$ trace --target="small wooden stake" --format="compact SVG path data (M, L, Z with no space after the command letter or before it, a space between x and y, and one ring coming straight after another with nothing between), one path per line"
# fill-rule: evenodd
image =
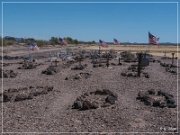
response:
M119 62L118 65L122 64L120 62L120 57L118 58Z
M172 53L172 65L174 65L174 57L175 53Z
M107 63L106 64L108 68L109 66L109 54L107 54Z

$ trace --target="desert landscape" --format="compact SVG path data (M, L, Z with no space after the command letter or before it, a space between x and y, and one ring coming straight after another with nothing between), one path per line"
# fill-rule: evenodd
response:
M1 126L4 132L18 134L22 133L35 132L45 134L62 132L68 134L76 132L81 132L89 134L115 134L115 132L125 135L126 133L147 135L146 132L163 134L176 135L179 127L177 127L178 113L178 92L177 85L179 82L179 51L177 46L164 46L120 45L118 46L112 45L107 48L101 47L100 54L97 45L80 45L52 46L42 47L37 51L29 51L26 46L13 45L4 47L1 51L3 55L1 74L2 84L1 98L0 100L2 104L1 109L2 120ZM148 61L147 64L144 60L145 56ZM172 53L174 53L174 57L172 60Z

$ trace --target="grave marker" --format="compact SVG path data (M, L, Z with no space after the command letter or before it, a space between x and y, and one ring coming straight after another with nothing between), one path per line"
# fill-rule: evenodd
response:
M118 65L121 65L120 58L119 56L118 60L118 62L119 60Z
M172 65L174 65L174 57L175 53L172 53Z
M140 77L141 71L141 69L142 57L143 56L142 53L138 53L138 77Z
M164 58L166 58L166 52L164 52Z
M111 54L107 53L107 59L106 66L109 67L109 55Z
M142 57L141 66L146 67L144 66L149 66L149 59L146 54L145 52L143 55L142 53Z

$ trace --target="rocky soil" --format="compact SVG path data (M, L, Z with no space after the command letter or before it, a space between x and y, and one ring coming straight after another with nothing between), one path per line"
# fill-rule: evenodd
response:
M127 71L130 66L137 63L135 56L132 55L126 59L123 53L124 60L121 61L121 65L118 65L118 59L112 58L109 67L105 65L94 68L91 59L87 57L81 61L82 67L80 67L78 62L76 62L69 64L64 61L59 61L57 72L49 73L52 75L46 75L53 69L48 69L51 64L45 57L40 58L35 62L39 65L29 70L25 69L18 69L18 67L22 67L22 59L16 58L10 58L4 60L5 63L14 63L4 66L4 70L11 70L18 75L14 78L3 78L3 93L4 100L0 99L3 104L0 108L3 112L3 131L6 132L138 132L137 135L143 135L148 134L142 132L162 132L158 134L164 134L163 132L173 132L167 134L174 135L177 130L177 108L179 105L177 102L177 83L179 82L179 78L177 78L178 72L175 74L167 71L165 67L159 62L164 63L171 64L171 59L162 59L159 57L153 57L155 61L150 63L150 65L144 68L143 72L148 73L149 77L147 79L143 73L141 77L134 77L122 76L121 74ZM147 91L152 89L155 91L154 95L150 92L147 98L157 101L164 101L167 105L162 107L160 103L147 105L142 102L143 94L147 97ZM158 91L169 94L172 100L168 100L167 96L157 95ZM95 103L92 108L92 104L85 106L85 102ZM178 106L168 107L168 103L171 103ZM179 67L173 67L176 72ZM100 133L90 133L95 135ZM143 93L140 97L139 92ZM137 99L138 96L141 100Z

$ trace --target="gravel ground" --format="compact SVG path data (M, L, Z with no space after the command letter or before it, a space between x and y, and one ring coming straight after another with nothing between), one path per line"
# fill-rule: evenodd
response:
M6 132L161 132L176 132L177 128L177 108L161 108L148 106L136 99L137 95L139 91L146 91L150 89L161 90L169 93L173 95L177 102L177 75L174 75L165 71L165 68L160 66L159 62L152 63L147 67L146 67L144 71L149 73L150 78L140 77L141 78L124 77L120 74L127 69L132 63L124 63L123 61L121 66L114 66L93 68L90 60L87 59L81 63L89 65L83 70L72 70L70 69L79 63L74 64L70 67L65 69L61 68L62 62L59 63L60 72L54 75L47 75L40 73L44 70L51 64L44 58L37 60L38 63L44 63L38 66L34 69L16 69L21 65L17 63L22 60L8 60L3 62L16 63L3 68L7 70L14 70L17 74L16 78L4 78L3 89L4 90L11 88L17 88L33 86L53 86L54 90L46 94L38 96L30 100L26 100L17 102L7 102L3 103L3 131ZM82 111L79 111L71 108L75 99L84 93L97 90L98 89L108 89L118 94L118 100L115 104L108 107ZM64 80L67 77L81 72L87 72L91 74L90 78L78 80ZM171 60L163 60L159 57L155 57L155 59L160 59L162 62L171 63ZM143 135L146 133L136 133L139 135ZM96 135L96 133L86 133L89 134ZM114 59L115 64L119 62ZM170 135L176 133L167 133ZM107 133L99 133L103 135ZM121 134L125 135L127 134L123 133Z

